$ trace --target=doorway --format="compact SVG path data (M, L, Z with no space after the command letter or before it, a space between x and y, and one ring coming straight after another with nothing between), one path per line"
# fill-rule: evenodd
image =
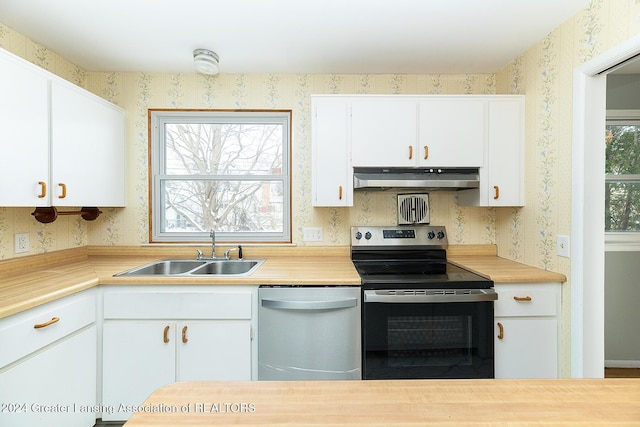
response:
M640 54L640 34L584 64L574 71L574 111L572 157L572 203L571 302L571 376L578 378L601 378L604 374L604 203L605 185L604 172L605 156L602 138L605 126L606 106L606 74L617 67Z

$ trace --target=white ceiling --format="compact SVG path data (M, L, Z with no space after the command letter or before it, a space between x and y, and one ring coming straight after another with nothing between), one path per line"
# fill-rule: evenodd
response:
M498 71L586 5L590 0L0 0L0 22L83 68L92 71L193 72L192 51L197 48L210 49L219 54L221 73L400 73L423 74L456 73L492 73Z

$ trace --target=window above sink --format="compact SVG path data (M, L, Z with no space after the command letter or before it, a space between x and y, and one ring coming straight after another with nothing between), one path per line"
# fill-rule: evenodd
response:
M151 129L150 138L151 180L151 242L206 242L210 229L215 229L221 242L291 242L290 225L290 151L291 111L221 111L149 110Z

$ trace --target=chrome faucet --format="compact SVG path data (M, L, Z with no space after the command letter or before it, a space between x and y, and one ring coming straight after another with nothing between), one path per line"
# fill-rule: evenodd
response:
M196 249L197 251L197 260L213 259L211 260L216 259L215 252L215 230L211 228L209 235L210 236L212 241L211 244L211 257L209 258L204 257L203 253L200 249Z
M215 259L216 258L215 253L215 230L213 229L211 229L209 235L210 236L212 241L211 246L211 259Z

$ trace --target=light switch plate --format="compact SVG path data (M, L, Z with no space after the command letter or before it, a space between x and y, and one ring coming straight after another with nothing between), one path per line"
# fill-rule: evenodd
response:
M566 257L570 257L570 245L569 236L559 235L557 237L557 252L558 256Z
M322 227L304 227L302 228L303 234L303 241L309 241L307 242L316 241L322 241L323 239L323 231Z

